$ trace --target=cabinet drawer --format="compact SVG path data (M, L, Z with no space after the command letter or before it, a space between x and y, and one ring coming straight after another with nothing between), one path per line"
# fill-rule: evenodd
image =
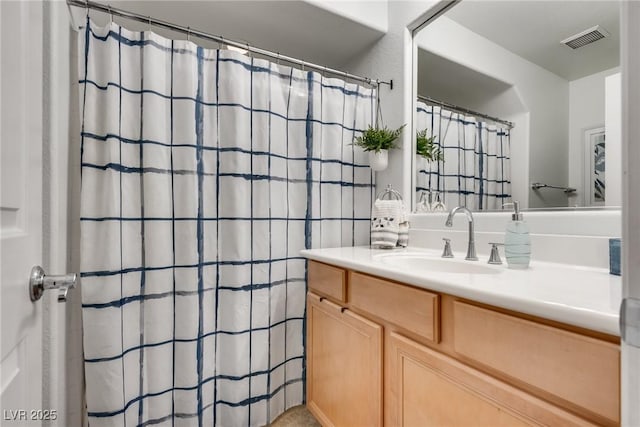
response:
M308 266L308 285L311 290L340 302L346 302L346 270L314 261L309 261Z
M620 353L617 345L593 338L456 301L454 305L454 349L459 354L523 382L544 393L548 393L576 406L575 410L595 414L615 424L619 423L620 389Z
M351 306L363 310L434 342L439 342L439 296L433 293L362 274L349 271L349 283L348 298Z

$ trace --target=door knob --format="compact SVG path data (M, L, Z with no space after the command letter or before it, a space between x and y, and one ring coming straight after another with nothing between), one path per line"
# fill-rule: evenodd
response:
M622 341L629 345L640 348L640 299L628 297L623 299L621 306L619 321Z
M38 266L34 266L32 269L29 284L29 289L31 300L35 302L41 298L45 290L52 289L58 289L58 302L66 302L67 294L68 290L75 287L77 278L77 274L73 273L62 275L47 275L42 267Z

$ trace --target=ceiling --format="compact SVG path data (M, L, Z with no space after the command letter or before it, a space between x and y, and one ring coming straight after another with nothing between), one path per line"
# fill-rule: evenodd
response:
M620 61L619 48L619 1L554 0L534 1L527 0L495 1L482 1L464 0L448 11L446 16L482 36L518 55L570 81L618 66ZM575 50L561 44L559 41L596 25L600 25L610 32L611 36Z
M98 0L103 4L159 19L238 41L246 42L254 46L330 67L339 68L378 40L384 33L380 30L354 21L307 2L299 1L154 1L110 1ZM129 21L116 17L115 21L135 30L146 29L145 24ZM106 24L108 18L106 14L94 11L90 15L100 24ZM185 38L184 35L173 34L153 28L155 32L178 38ZM206 46L208 43L198 42Z

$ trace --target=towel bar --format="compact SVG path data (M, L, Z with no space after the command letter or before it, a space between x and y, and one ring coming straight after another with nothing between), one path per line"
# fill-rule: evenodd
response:
M575 188L558 186L550 185L537 182L538 183L533 183L532 182L531 187L533 190L537 190L543 188L559 189L568 194L569 194L573 193L577 191Z

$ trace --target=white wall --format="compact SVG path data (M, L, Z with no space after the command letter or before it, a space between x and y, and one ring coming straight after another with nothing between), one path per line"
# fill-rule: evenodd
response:
M609 268L609 237L620 237L621 229L621 211L612 209L602 210L531 211L523 213L530 230L532 260L604 268ZM444 227L447 213L434 213L427 215L410 215L411 228L409 234L410 246L441 250L443 246L442 238L450 238L454 251L461 251L466 248L468 237L467 221L462 218L455 220L452 227ZM489 259L490 249L489 242L503 242L507 223L512 220L508 212L484 212L474 214L476 249L482 263Z
M438 2L434 1L411 2L407 1L391 1L388 7L388 32L369 49L343 67L356 74L369 75L384 80L393 79L394 89L390 90L388 86L381 86L380 93L382 112L384 124L391 128L396 128L406 123L409 130L413 119L412 48L412 36L406 27ZM401 137L402 150L392 150L389 159L389 166L386 170L376 173L376 184L379 190L389 184L402 193L405 200L411 200L412 195L411 186L412 162L411 143L411 132L404 131Z
M513 191L521 200L523 207L527 207L562 206L568 204L563 192L546 190L535 192L528 188L530 182L540 182L557 185L566 185L568 181L567 167L568 157L567 143L569 90L567 81L556 75L484 38L446 17L441 17L420 32L416 40L421 48L513 86L524 106L526 113L520 114L505 110L492 112L517 122L512 134L512 170L522 173L518 178L514 175ZM497 99L484 108L499 110L510 106Z
M604 126L605 122L605 78L619 71L619 67L617 67L569 82L569 151L568 162L569 172L569 186L577 189L577 194L569 199L569 206L585 206L584 169L585 150L584 145L584 132L589 129Z

